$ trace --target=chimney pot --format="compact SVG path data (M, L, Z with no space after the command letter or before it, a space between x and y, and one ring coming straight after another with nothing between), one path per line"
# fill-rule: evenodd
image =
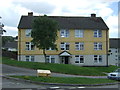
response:
M96 17L96 14L92 13L94 14L91 14L91 17Z
M33 16L33 12L28 12L28 16Z

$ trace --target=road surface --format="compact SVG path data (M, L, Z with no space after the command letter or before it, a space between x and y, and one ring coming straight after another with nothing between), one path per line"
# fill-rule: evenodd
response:
M58 89L56 88L63 89L71 89L86 88L118 88L118 85L101 86L95 87L79 87L75 86L77 87L71 86L55 86L45 85L41 85L25 82L20 81L16 81L9 79L3 78L2 83L3 88L39 88L40 90L43 89L51 88L55 88ZM3 75L28 75L35 76L37 72L35 71L37 70L23 68L11 66L3 64L2 67L2 71ZM63 77L82 77L84 76L73 75L69 75L56 73L52 73L52 76ZM91 78L107 78L104 76L100 77L102 76L98 77L88 77Z

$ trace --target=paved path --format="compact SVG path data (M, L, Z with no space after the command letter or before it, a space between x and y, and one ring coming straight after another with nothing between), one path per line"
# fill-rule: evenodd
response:
M3 64L2 67L2 71L3 75L25 75L36 76L37 73L36 70L23 68L19 67L16 67ZM58 77L80 77L93 78L107 78L107 76L85 76L75 75L71 75L58 73L54 73L52 72L51 76Z

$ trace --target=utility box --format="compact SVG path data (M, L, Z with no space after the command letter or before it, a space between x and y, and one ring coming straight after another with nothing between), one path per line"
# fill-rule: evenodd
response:
M51 74L50 70L37 70L37 76L50 76Z

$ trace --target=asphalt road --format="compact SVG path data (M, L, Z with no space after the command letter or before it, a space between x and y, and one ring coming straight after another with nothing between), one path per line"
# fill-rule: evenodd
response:
M118 85L112 85L106 86L92 87L79 87L65 86L55 86L43 85L39 85L31 83L26 82L16 81L8 79L3 78L2 83L3 88L40 88L40 90L42 89L51 88L59 88L60 90L60 88L64 89L62 88L67 89L65 88L70 89L85 88L118 88ZM3 64L2 67L2 75L30 75L35 76L37 72L36 71L36 70L29 69L17 67L15 67ZM60 76L65 77L82 77L84 76L69 75L56 73L52 73L52 76L57 76L62 77ZM105 77L88 77L91 78L107 78Z
M3 75L28 75L33 76L37 75L37 71L32 69L28 69L19 67L15 67L3 64L2 67L2 71ZM62 74L58 73L54 73L52 72L51 76L58 77L81 77L94 78L107 78L107 76L86 76L74 75Z

